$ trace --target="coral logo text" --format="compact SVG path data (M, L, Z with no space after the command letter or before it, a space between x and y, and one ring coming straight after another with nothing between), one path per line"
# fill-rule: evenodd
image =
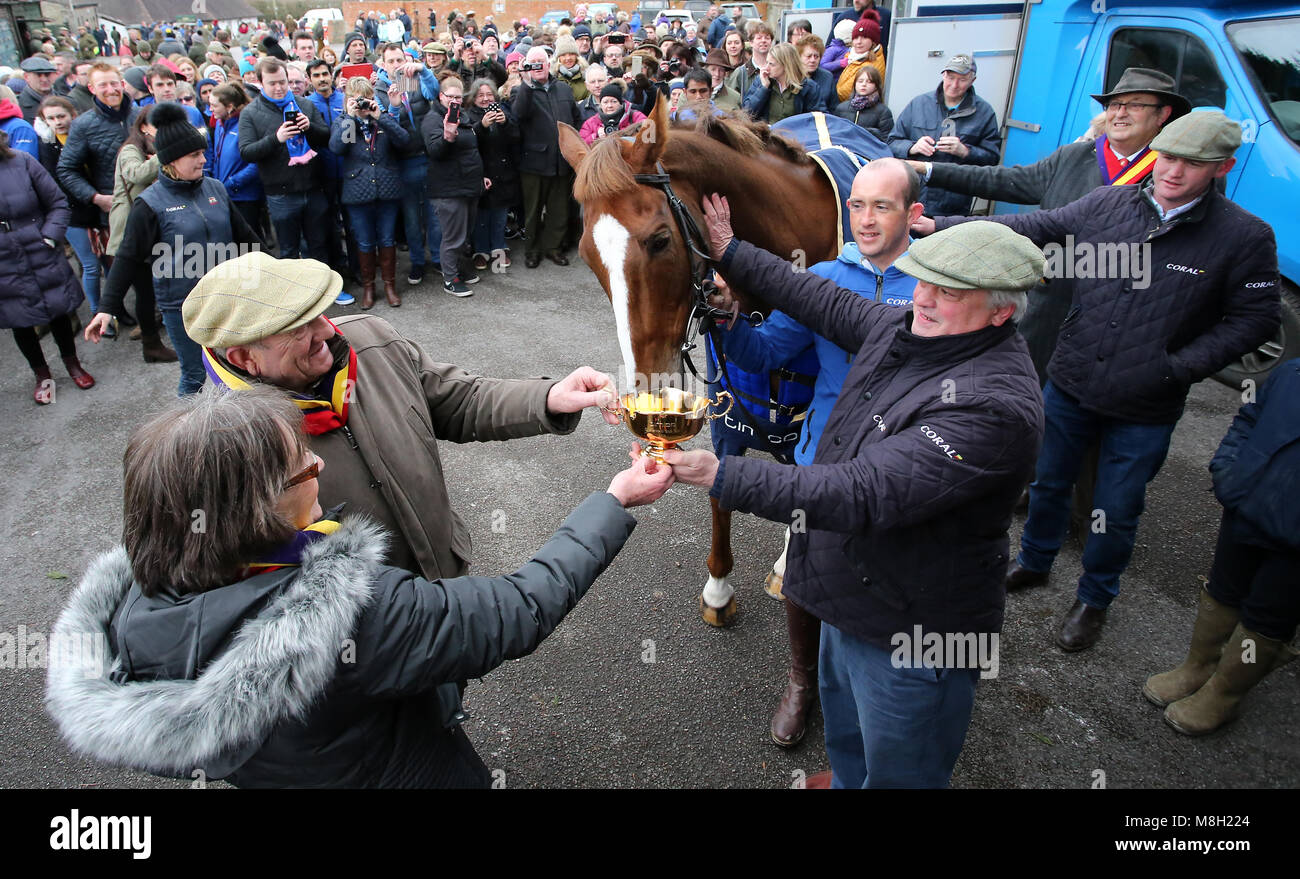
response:
M959 452L940 435L926 425L920 425L921 432L937 446L942 451L951 458L958 461L965 460Z

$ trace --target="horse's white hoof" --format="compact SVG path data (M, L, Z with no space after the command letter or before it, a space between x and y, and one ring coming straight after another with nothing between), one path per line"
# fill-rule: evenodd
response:
M765 579L763 590L769 597L779 601L784 601L783 588L783 576L778 574L774 571L770 571Z
M724 607L715 608L707 604L701 595L699 602L702 619L711 626L721 628L728 627L734 620L737 614L737 603L733 595Z

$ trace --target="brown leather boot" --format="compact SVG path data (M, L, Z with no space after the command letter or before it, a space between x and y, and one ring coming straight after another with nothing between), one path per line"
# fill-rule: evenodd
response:
M396 290L395 284L396 278L396 246L379 248L379 256L380 272L384 287L385 298L390 307L400 307L402 301Z
M368 252L358 251L358 259L360 279L363 288L359 307L363 310L367 310L373 307L375 300L375 281L376 255L374 251Z
M147 363L165 363L178 361L178 355L163 343L158 333L141 335L143 359Z
M788 677L788 684L780 703L772 717L770 727L771 740L780 747L792 748L804 738L808 716L817 696L817 669L821 621L787 600L785 609L791 652L791 665Z

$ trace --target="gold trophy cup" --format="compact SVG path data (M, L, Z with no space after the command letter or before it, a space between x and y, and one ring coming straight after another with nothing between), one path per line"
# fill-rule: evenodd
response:
M676 388L664 388L657 392L627 393L621 398L622 410L619 414L632 433L646 444L645 452L659 462L664 462L663 453L698 434L706 421L721 417L729 411L734 401L731 394L722 390L715 400ZM725 397L728 406L720 412L709 414L708 410L721 404Z

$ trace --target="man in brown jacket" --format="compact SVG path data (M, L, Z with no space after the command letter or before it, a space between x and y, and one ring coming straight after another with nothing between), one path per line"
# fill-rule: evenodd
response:
M347 502L349 512L365 512L392 534L386 563L422 574L427 579L462 576L468 571L471 552L469 529L450 507L437 441L470 442L573 432L586 406L611 406L617 397L611 378L584 366L563 379L499 379L472 375L453 365L435 361L381 318L369 315L347 316L334 323L323 314L343 285L341 276L316 260L278 260L256 251L221 264L204 276L187 298L183 310L186 333L204 348L207 371L214 382L237 390L258 381L284 388L304 412L304 425L314 450L330 464L319 471L319 497L323 509ZM606 409L606 421L618 422Z

